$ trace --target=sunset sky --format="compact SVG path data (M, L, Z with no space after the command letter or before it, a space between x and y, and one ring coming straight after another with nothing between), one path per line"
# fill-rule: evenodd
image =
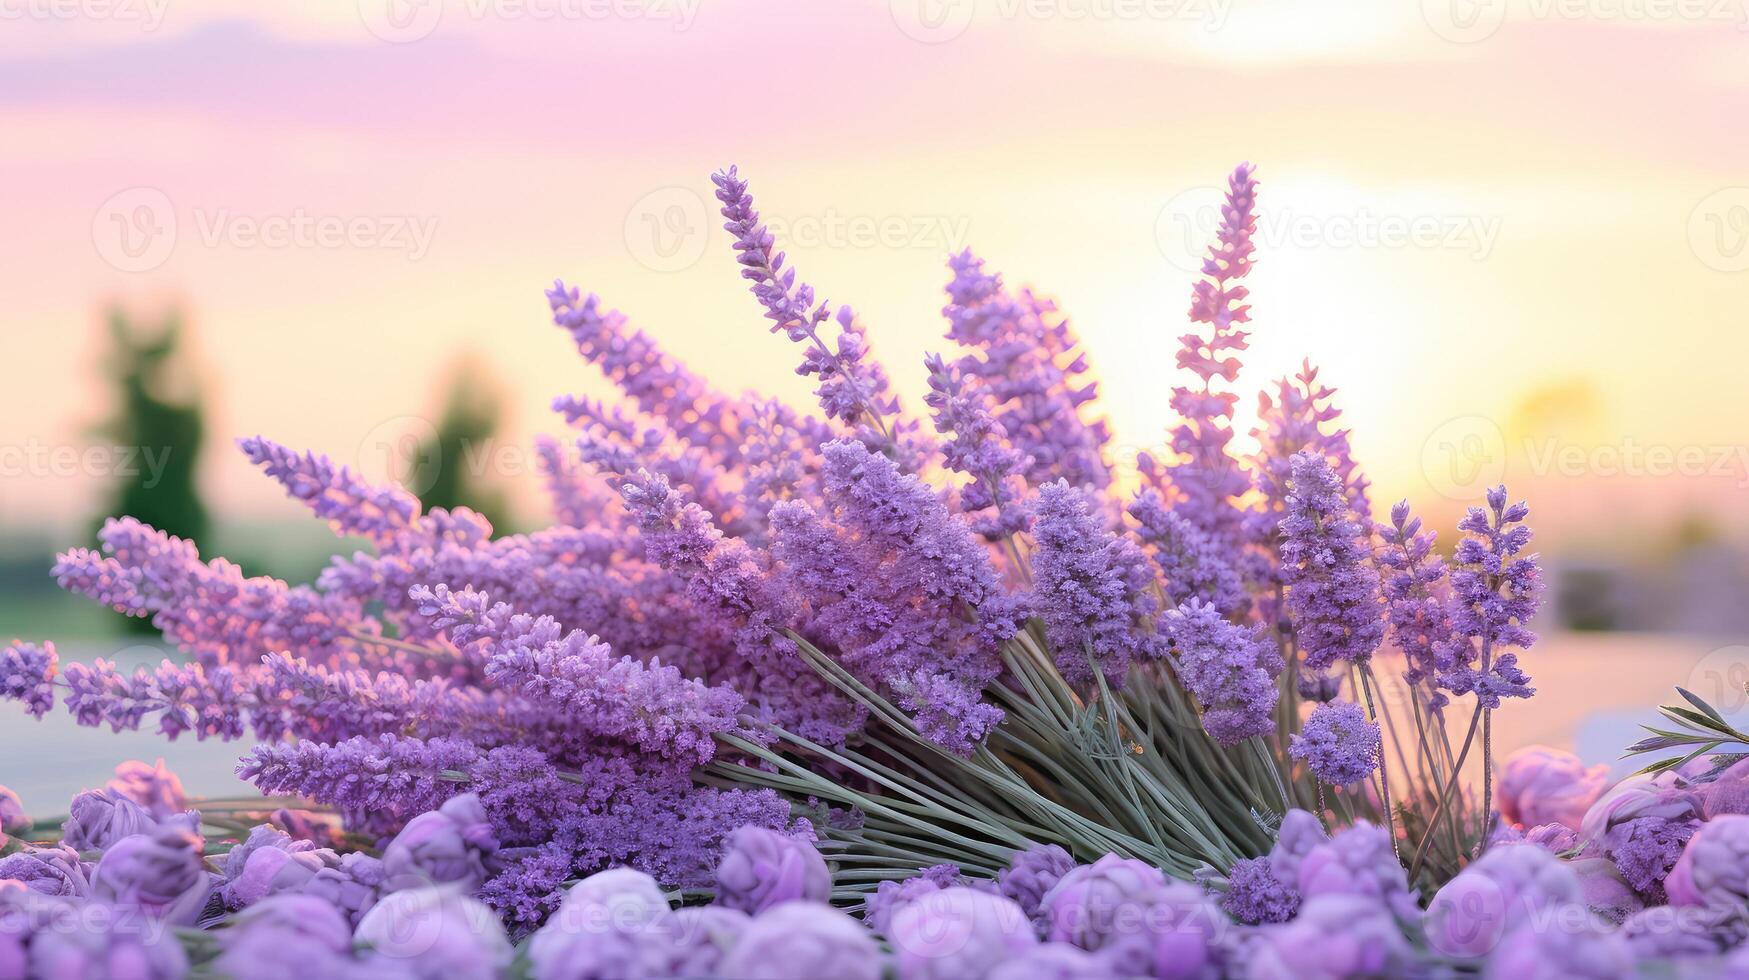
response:
M294 512L225 442L255 432L380 470L380 447L436 413L444 370L471 353L505 390L512 418L495 470L517 482L534 432L559 432L552 395L606 390L549 321L542 292L556 277L598 294L720 385L808 398L792 344L766 332L708 202L711 170L736 162L807 281L858 310L911 408L921 408L923 354L941 348L946 254L969 245L1010 280L1055 296L1085 340L1123 451L1161 443L1196 252L1212 223L1212 190L1241 159L1258 164L1262 217L1239 429L1249 428L1256 390L1311 355L1338 396L1382 499L1457 502L1499 475L1536 496L1556 533L1622 520L1667 520L1696 507L1739 522L1749 478L1749 31L1737 0L1440 0L1329 4L1234 0L506 0L284 3L191 0L0 0L0 178L8 189L0 242L4 385L0 385L0 525L74 524L97 504L101 475L49 465L59 447L82 447L108 406L97 372L104 309L185 311L213 409L207 485L218 509L246 518Z

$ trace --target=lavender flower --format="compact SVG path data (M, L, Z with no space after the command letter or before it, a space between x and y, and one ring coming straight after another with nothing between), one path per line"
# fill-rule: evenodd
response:
M1138 535L1151 551L1163 577L1167 596L1177 606L1196 599L1213 606L1224 616L1236 617L1245 613L1251 604L1241 578L1227 554L1212 537L1168 506L1154 488L1144 488L1127 507L1127 513L1139 523Z
M358 851L341 856L338 866L325 867L317 871L302 889L303 894L319 899L345 916L347 921L353 926L375 905L380 896L386 877L381 860Z
M205 869L201 859L203 844L201 838L178 824L168 824L145 833L122 838L109 846L91 876L91 899L109 904L138 910L174 925L192 925L202 910L213 887L212 877Z
M1300 732L1290 737L1290 755L1304 762L1316 778L1331 785L1350 785L1367 779L1380 765L1381 732L1378 725L1367 718L1365 710L1353 702L1332 701L1317 705L1305 721Z
M1271 860L1267 857L1244 859L1235 863L1228 873L1226 890L1221 902L1222 909L1236 921L1250 925L1288 922L1298 911L1301 899L1296 885L1285 883L1277 878Z
M1603 793L1609 782L1609 766L1599 765L1588 768L1573 754L1541 746L1530 746L1513 753L1502 763L1497 782L1497 797L1502 818L1527 827L1555 823L1575 828L1582 822L1586 811Z
M513 951L500 923L487 907L448 888L426 887L399 891L384 897L358 923L354 939L370 950L383 967L394 968L415 977L433 980L493 980L510 964Z
M1162 629L1173 648L1179 680L1203 707L1202 725L1222 745L1233 745L1251 737L1263 735L1275 729L1273 715L1279 693L1275 679L1285 665L1276 647L1263 636L1261 627L1236 625L1224 619L1217 609L1194 598L1167 614Z
M739 179L735 166L712 175L726 228L732 235L743 277L752 282L751 290L772 323L772 332L783 330L793 342L811 344L797 373L819 376L818 398L827 415L851 425L863 424L878 431L882 442L893 441L885 418L897 412L897 402L887 394L887 378L878 364L867 358L867 342L849 306L840 307L834 317L826 300L814 305L814 291L809 285L797 282L795 268L786 268L783 252L774 251L773 237L762 223L745 180ZM828 319L834 319L839 329L836 349L828 345L819 332Z
M422 814L409 821L383 851L384 873L394 880L418 880L436 884L458 884L465 892L472 893L488 876L486 865L499 846L486 812L475 794L466 794L448 799L436 810Z
M717 872L717 902L723 906L756 915L765 909L785 901L826 901L830 898L832 883L831 872L811 841L760 827L742 827L732 833Z
M377 487L364 482L344 466L337 466L325 457L308 452L301 454L259 436L237 441L250 462L262 467L266 474L282 484L291 497L304 503L318 516L328 521L337 534L360 535L382 544L409 530L420 512L417 497L397 487Z
M1274 400L1266 391L1258 393L1260 426L1252 431L1263 449L1256 457L1256 483L1266 503L1256 516L1266 523L1258 536L1265 541L1274 538L1275 524L1290 492L1292 458L1301 451L1311 450L1329 459L1342 483L1352 512L1363 522L1370 518L1369 483L1353 460L1348 429L1327 429L1342 413L1330 401L1337 391L1318 382L1319 370L1306 360L1295 377L1279 379Z
M720 964L721 975L756 980L809 980L820 977L833 977L848 980L879 980L883 973L883 956L871 934L848 916L823 903L799 901L779 904L756 916Z
M1101 527L1085 494L1061 481L1041 487L1034 536L1037 548L1033 561L1035 579L1034 598L1061 671L1072 681L1091 681L1096 666L1112 684L1120 684L1133 659L1158 659L1166 650L1164 639L1153 627L1157 604L1151 590L1153 576L1136 544Z
M1287 606L1309 670L1324 671L1339 661L1365 664L1384 637L1384 624L1378 574L1371 564L1364 531L1351 512L1340 481L1325 458L1308 450L1293 458L1291 489L1280 525L1282 574L1288 587Z
M89 894L90 865L82 861L78 852L65 844L45 847L27 847L0 858L0 881L18 882L35 893L51 897L83 899Z
M896 952L898 975L909 980L949 980L955 978L980 976L994 964L1035 946L1039 941L1023 908L1005 897L965 887L950 887L923 897L896 911L886 932Z
M1472 507L1458 526L1468 534L1458 545L1451 580L1451 618L1456 639L1453 649L1444 659L1450 666L1440 674L1440 685L1456 694L1475 693L1479 707L1493 709L1506 697L1529 697L1534 692L1510 648L1528 648L1536 639L1527 626L1538 605L1542 584L1536 557L1521 555L1532 534L1523 523L1529 508L1523 502L1508 505L1505 486L1498 486L1487 492L1487 510Z
M59 660L52 643L37 644L15 641L0 650L0 698L22 701L30 714L40 718L52 708L54 703L53 682Z
M1421 532L1421 520L1410 516L1407 500L1392 505L1390 526L1377 526L1384 542L1375 559L1384 571L1383 584L1390 639L1404 655L1406 662L1403 677L1408 684L1423 687L1429 708L1437 711L1447 703L1447 697L1433 685L1441 671L1449 666L1445 661L1453 642L1451 612L1437 590L1447 571L1444 559L1433 551L1435 536L1433 531Z
M946 337L974 350L953 365L957 371L980 380L989 391L995 418L1018 458L1026 484L1037 486L1063 479L1074 486L1101 490L1112 481L1102 452L1111 435L1105 421L1085 421L1082 408L1096 398L1097 386L1081 377L1089 371L1086 357L1066 319L1059 316L1054 304L1025 290L1011 296L997 275L985 271L983 260L966 250L949 258L952 279L946 288L950 303L942 310L950 325Z
M1233 434L1231 422L1237 395L1214 389L1213 380L1218 377L1230 384L1237 378L1240 362L1228 352L1247 348L1247 333L1234 327L1248 321L1247 288L1238 282L1250 272L1256 186L1251 165L1242 163L1231 175L1220 225L1201 270L1206 278L1195 283L1189 319L1211 326L1208 335L1192 332L1182 335L1176 364L1201 378L1201 388L1175 387L1169 402L1184 421L1170 432L1171 447L1181 458L1166 468L1172 486L1182 499L1182 514L1204 532L1228 545L1238 542L1245 518L1234 501L1249 489L1251 482L1228 450ZM1141 460L1145 475L1153 476L1152 459Z
M945 466L970 478L960 489L960 509L973 518L972 527L980 534L994 541L1027 529L1030 519L1023 500L1027 491L1020 472L1031 461L1003 439L1001 429L988 408L988 398L981 388L969 385L962 370L946 363L939 354L926 357L930 391L924 401L931 408L935 431L952 437L940 447Z

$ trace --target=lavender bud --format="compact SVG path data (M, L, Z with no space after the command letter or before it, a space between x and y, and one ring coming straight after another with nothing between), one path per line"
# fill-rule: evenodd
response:
M756 915L765 909L783 902L799 900L825 902L831 897L832 875L815 846L805 839L757 826L738 828L731 836L717 870L717 903L723 906Z

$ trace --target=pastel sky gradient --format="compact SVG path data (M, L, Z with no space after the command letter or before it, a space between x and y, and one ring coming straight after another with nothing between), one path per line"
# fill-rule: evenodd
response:
M0 0L0 295L5 298L0 448L80 444L107 406L95 372L104 307L186 310L215 403L209 484L217 507L246 515L292 512L221 440L257 432L373 469L382 444L436 409L443 370L471 350L506 390L513 418L497 468L514 480L532 433L559 430L550 396L604 389L547 319L542 291L556 276L599 294L721 385L808 397L787 341L766 333L706 200L709 171L735 161L790 242L792 259L827 297L855 304L911 406L919 406L922 354L940 348L946 252L969 244L1009 278L1056 296L1086 340L1123 448L1159 444L1191 277L1184 249L1207 228L1209 190L1241 159L1258 163L1264 216L1240 429L1248 428L1254 390L1313 354L1338 396L1383 497L1452 507L1494 469L1544 503L1545 521L1576 536L1626 504L1669 520L1695 507L1740 524L1749 465L1749 33L1736 0L1351 0L1338 4L1265 0L491 0L281 3L204 0ZM0 523L73 522L94 508L99 479L11 468L0 474ZM295 215L334 220L343 240L264 244L249 229Z

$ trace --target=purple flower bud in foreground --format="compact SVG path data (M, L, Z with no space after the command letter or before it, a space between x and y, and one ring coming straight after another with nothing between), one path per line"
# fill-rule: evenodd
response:
M1277 840L1270 853L1269 857L1274 875L1286 885L1297 886L1300 865L1306 855L1329 840L1318 817L1305 810L1290 809L1283 817L1277 836Z
M837 980L880 980L884 971L883 956L872 934L849 916L821 902L790 902L774 906L755 917L733 949L723 959L720 968L721 976L759 980L812 980L828 976Z
M985 976L987 980L1108 980L1112 974L1110 968L1097 956L1069 943L1047 942L1023 950L1005 961L995 964Z
M166 768L163 760L159 759L155 766L136 760L123 763L116 768L116 776L105 785L107 789L142 806L155 818L160 820L175 816L186 809L186 798L180 779Z
M1749 923L1739 908L1667 905L1648 907L1629 917L1618 931L1638 960L1675 959L1694 957L1712 957L1733 949L1744 948L1743 944L1749 940ZM1748 965L1739 954L1732 966L1738 971L1730 975L1749 975L1744 969Z
M159 822L141 805L110 790L83 792L74 797L69 806L69 816L63 828L63 842L81 851L104 850L123 838L150 832Z
M887 933L897 955L899 975L907 980L950 980L981 977L991 966L1039 943L1029 919L1018 904L1001 896L957 885L925 896L896 911Z
M107 849L91 876L91 899L124 908L137 908L148 915L175 925L192 925L200 915L213 888L213 878L202 862L203 840L179 824L166 824L146 833L123 838Z
M1566 980L1613 980L1634 975L1634 965L1630 951L1623 938L1604 923L1586 914L1570 922L1564 920L1553 927L1516 929L1510 932L1490 958L1483 975L1490 980Z
M0 881L12 881L20 883L34 892L51 897L84 898L89 894L89 865L82 862L77 851L65 845L45 847L29 847L0 859Z
M1307 977L1405 976L1414 962L1414 952L1391 912L1375 900L1355 895L1331 895L1309 898L1294 921L1261 928L1245 951L1247 977L1251 980L1297 980Z
M660 920L657 942L646 944L643 953L643 964L650 976L695 977L722 976L721 963L726 953L736 945L753 920L746 913L720 906L699 906L678 910Z
M499 848L486 813L477 795L471 793L451 798L437 810L420 814L407 823L383 852L384 870L392 882L457 883L466 892L473 893L488 876L484 861Z
M1741 908L1749 899L1749 815L1725 814L1703 823L1688 841L1681 855L1663 882L1670 904L1686 906L1702 905Z
M1503 761L1497 781L1497 796L1501 814L1507 821L1527 827L1556 822L1576 829L1591 806L1609 785L1609 766L1599 765L1588 768L1573 754L1541 746L1530 746L1513 753Z
M409 976L434 980L494 980L508 967L514 952L496 916L486 906L447 887L434 886L400 891L383 897L360 921L354 936L357 943L369 947L384 966L398 968Z
M1702 800L1673 774L1667 773L1651 779L1636 777L1624 781L1593 804L1581 822L1580 838L1612 860L1629 883L1644 896L1654 901L1663 900L1663 882L1700 824Z
M1583 906L1613 926L1619 925L1630 916L1643 908L1645 903L1610 860L1601 856L1568 861L1569 865L1580 882Z
M800 900L825 902L831 897L832 875L816 847L806 839L758 826L747 826L738 829L731 835L717 869L717 904L753 914L783 902Z
M248 856L242 873L226 885L227 904L233 907L250 906L269 896L305 890L319 871L339 865L339 858L329 849L297 850L266 847L256 850Z
M1547 922L1558 909L1577 905L1584 899L1581 884L1571 867L1542 848L1524 844L1495 846L1462 870L1436 893L1423 917L1423 926L1431 947L1448 956L1470 958L1481 957L1493 950L1510 930L1527 922Z
M1041 913L1047 924L1047 938L1056 941L1068 941L1090 950L1096 950L1116 932L1116 918L1121 907L1150 891L1166 886L1166 878L1159 869L1142 861L1108 854L1094 863L1077 867L1065 874L1041 901Z
M24 809L21 799L15 792L4 786L0 786L0 837L24 835L35 825Z
M0 888L0 922L17 912L34 932L28 943L28 965L16 971L7 962L5 930L0 930L0 975L37 977L56 980L183 980L189 973L189 961L181 943L172 931L134 911L95 904L82 906L34 895L35 903L19 908L5 890Z
M998 873L997 886L1001 894L1019 904L1029 917L1036 920L1043 897L1063 876L1076 866L1076 862L1066 850L1057 845L1036 845L1014 855L1008 868Z
M0 699L10 699L22 701L27 712L39 719L54 706L54 679L58 665L58 658L52 643L37 644L15 641L0 649Z
M350 952L352 945L353 928L343 914L331 904L319 897L306 894L275 894L234 915L224 937L227 943L235 935L258 931L277 934L287 940L317 945L335 952Z
M1394 850L1387 829L1363 821L1358 821L1336 833L1328 842L1319 844L1310 849L1299 862L1296 883L1303 900L1308 901L1320 895L1358 895L1376 900L1407 921L1420 915L1414 892L1409 889L1404 869Z
M343 914L353 926L377 903L386 877L381 861L374 857L356 852L343 855L337 867L326 867L318 871L304 887L303 893L326 901Z
M276 894L250 906L231 920L231 925L217 934L223 950L213 964L214 973L237 980L307 980L319 977L346 977L355 968L352 959L352 926L341 911L320 898L303 894Z
M1356 703L1332 701L1317 706L1305 721L1300 733L1291 736L1289 753L1292 757L1303 761L1319 781L1332 785L1350 785L1367 779L1378 766L1381 733L1378 725L1368 720L1364 709Z

